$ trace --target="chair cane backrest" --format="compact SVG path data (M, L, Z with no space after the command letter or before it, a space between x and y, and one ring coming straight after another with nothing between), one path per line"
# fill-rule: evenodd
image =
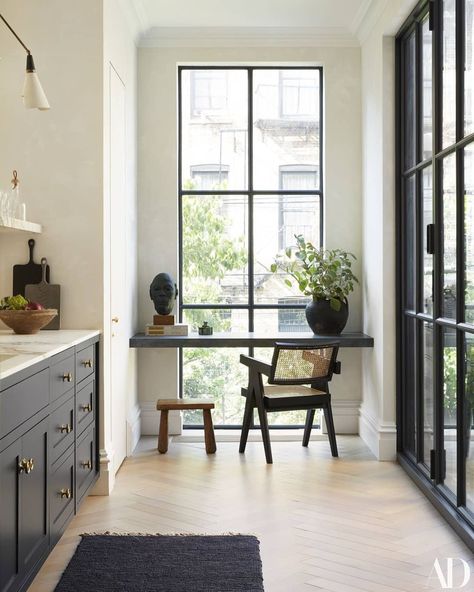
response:
M338 341L322 345L277 343L273 355L271 371L268 380L269 384L283 385L288 384L309 384L317 382L325 382L331 380L335 367L339 345Z

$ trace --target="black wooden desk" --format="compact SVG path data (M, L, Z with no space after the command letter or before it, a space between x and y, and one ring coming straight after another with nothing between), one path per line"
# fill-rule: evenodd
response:
M137 348L218 348L261 347L274 347L276 342L307 343L316 345L333 341L338 341L341 347L349 347L354 348L366 347L371 348L374 344L373 338L361 332L345 332L336 336L317 336L311 333L295 332L286 332L270 334L246 332L248 333L217 333L211 336L201 336L193 333L187 336L147 336L143 333L139 333L130 338L130 348Z

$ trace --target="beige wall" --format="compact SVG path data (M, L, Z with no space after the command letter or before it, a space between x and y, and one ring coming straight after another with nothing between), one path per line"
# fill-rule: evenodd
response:
M139 262L138 318L141 329L150 319L154 309L148 295L148 285L158 271L167 271L177 277L178 262L177 237L177 64L189 63L253 64L257 63L322 65L324 69L325 89L325 211L326 245L331 248L340 247L354 252L359 258L355 271L360 275L362 246L361 157L361 86L359 48L251 48L247 47L225 48L140 48L139 53L139 238L138 244ZM139 397L142 408L142 425L145 433L157 431L154 402L158 396L177 396L177 354L173 350L139 351ZM344 378L336 377L333 390L340 403L340 424L349 420L341 415L349 410L357 427L357 403L361 398L361 351L347 350L342 353ZM357 290L350 299L351 314L348 329L360 330L362 326L361 290Z
M61 284L62 312L62 328L100 328L102 324L103 294L102 286L102 4L94 0L85 0L80 3L69 0L49 0L45 2L30 2L26 0L3 0L0 10L31 48L39 75L51 105L51 111L25 110L20 96L25 70L25 52L1 23L0 32L0 188L8 189L12 170L17 168L21 182L21 193L27 204L27 218L44 225L44 234L34 237L37 243L36 260L45 255L51 266L51 281ZM29 234L0 234L0 295L12 294L12 264L27 262Z

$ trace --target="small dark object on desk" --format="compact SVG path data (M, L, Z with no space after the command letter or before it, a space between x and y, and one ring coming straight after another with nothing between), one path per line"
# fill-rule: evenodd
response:
M213 328L210 326L208 324L205 320L203 324L201 327L198 327L198 331L199 335L212 335L213 333Z

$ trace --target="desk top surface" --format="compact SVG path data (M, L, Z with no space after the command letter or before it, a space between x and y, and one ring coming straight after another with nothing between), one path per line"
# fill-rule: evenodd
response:
M286 332L270 334L246 332L248 333L216 333L210 336L203 336L193 333L187 336L147 336L143 333L139 333L130 338L130 348L172 348L187 347L202 348L225 347L274 347L276 342L282 342L301 343L314 345L331 342L339 342L340 347L373 347L374 343L373 337L367 335L361 332L344 332L340 335L330 336L323 336L302 332Z

